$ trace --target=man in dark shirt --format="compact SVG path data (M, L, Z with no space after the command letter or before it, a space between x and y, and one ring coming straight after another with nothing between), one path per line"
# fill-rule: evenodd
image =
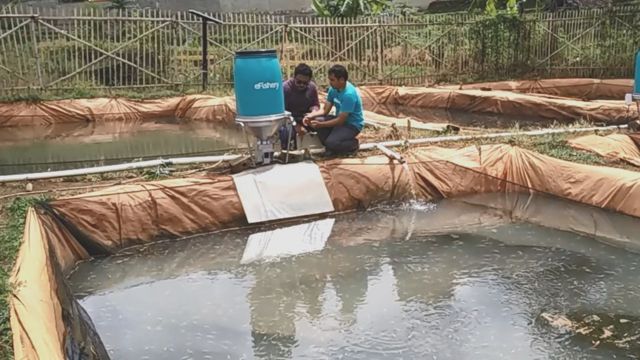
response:
M307 65L302 63L297 66L294 71L294 77L284 82L283 87L286 111L290 112L296 122L296 131L295 133L290 125L282 126L279 133L281 143L283 149L289 149L293 144L293 148L297 148L296 133L304 134L302 121L306 115L319 109L320 108L316 84L312 81L313 75L312 69ZM291 142L287 145L290 138Z

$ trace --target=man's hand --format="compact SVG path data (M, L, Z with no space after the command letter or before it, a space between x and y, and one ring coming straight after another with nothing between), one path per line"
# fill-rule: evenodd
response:
M306 130L301 124L297 124L295 128L298 135L302 137L303 136L306 134Z
M316 128L316 129L321 127L321 123L322 123L321 121L313 120L311 120L309 124L309 126L314 127L312 128Z

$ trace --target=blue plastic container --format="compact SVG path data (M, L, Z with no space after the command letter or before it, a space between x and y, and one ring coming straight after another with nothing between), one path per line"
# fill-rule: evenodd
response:
M236 51L234 62L234 84L236 103L236 112L239 117L254 117L280 115L285 113L284 96L282 87L283 82L280 64L275 49L268 49L264 50Z
M634 94L640 94L640 51L638 51L637 55L636 53L635 71L634 90Z

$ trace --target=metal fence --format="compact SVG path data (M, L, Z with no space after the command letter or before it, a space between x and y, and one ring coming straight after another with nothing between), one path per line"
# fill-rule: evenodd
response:
M633 55L640 45L640 5L604 9L570 10L553 13L528 13L523 16L489 16L465 13L430 15L410 18L392 17L345 19L276 16L256 14L210 14L223 21L224 25L208 24L210 86L229 86L232 82L232 63L235 50L251 48L277 48L285 76L290 74L297 63L306 62L319 74L324 74L330 65L337 63L346 65L354 82L360 84L422 85L431 83L500 80L511 78L564 77L633 77ZM156 10L112 10L91 8L69 11L55 9L38 11L17 7L4 9L0 15L0 84L4 92L24 89L72 91L85 88L198 88L201 71L201 22L190 13ZM325 83L325 77L318 75L318 82Z

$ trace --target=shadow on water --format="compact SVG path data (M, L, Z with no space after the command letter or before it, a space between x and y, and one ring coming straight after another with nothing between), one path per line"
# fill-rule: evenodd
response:
M47 126L37 126L5 128L0 133L0 175L30 172L49 171L114 164L143 159L222 154L240 148L246 148L246 139L240 130L231 126L201 122L180 122L173 119L160 119L152 122L136 122L86 123L58 124Z
M406 358L481 359L595 358L634 357L633 349L613 346L594 346L590 340L569 331L561 331L540 320L543 314L553 313L575 318L588 314L613 314L635 324L640 315L637 305L640 283L637 277L640 257L631 250L638 223L636 219L554 199L528 199L529 206L559 207L568 216L563 221L571 228L572 214L596 214L592 217L604 230L595 237L568 231L561 226L554 227L539 225L538 211L514 221L515 208L496 205L501 203L522 204L517 198L504 200L502 195L488 195L411 208L386 208L336 217L330 232L285 239L272 237L267 241L255 241L254 234L275 230L273 226L216 233L179 241L168 241L124 251L118 255L82 264L71 277L72 288L94 321L113 358L123 359L228 358L284 359L305 358L390 359ZM412 235L407 239L408 225L413 224Z

